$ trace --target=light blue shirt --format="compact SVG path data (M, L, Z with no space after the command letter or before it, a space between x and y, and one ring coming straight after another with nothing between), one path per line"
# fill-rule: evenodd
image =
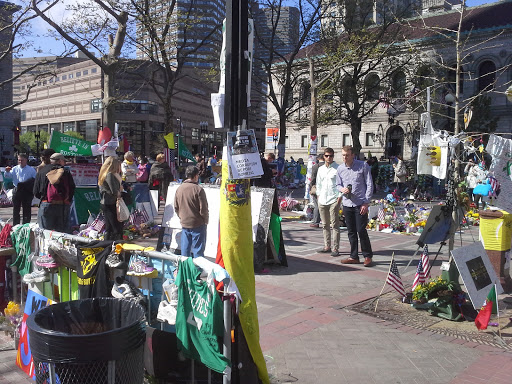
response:
M22 168L20 165L15 165L17 166L13 167L11 172L14 186L18 186L18 183L23 182L25 182L33 178L35 179L36 175L36 170L32 167L28 165Z
M356 207L361 205L370 203L373 192L373 183L371 175L371 170L367 163L360 160L354 159L351 167L348 167L343 163L339 165L337 171L336 184L338 190L352 184L352 190L349 200L343 193L342 205L349 207Z

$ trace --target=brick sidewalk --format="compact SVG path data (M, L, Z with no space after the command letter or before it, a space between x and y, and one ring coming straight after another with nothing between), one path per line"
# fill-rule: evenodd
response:
M311 229L307 223L287 222L283 224L289 267L269 266L270 272L256 276L256 288L259 313L261 345L267 360L267 366L273 383L380 383L428 383L432 384L451 383L509 383L512 363L512 352L414 328L351 311L344 307L378 296L385 280L392 252L395 251L395 257L403 275L404 283L410 283L415 272L415 262L404 275L403 269L416 249L416 237L411 236L370 232L374 252L375 268L340 265L339 260L348 256L346 232L342 232L342 257L334 257L315 252L323 246L321 229ZM432 273L437 276L441 261L447 260L447 252L444 248ZM472 242L475 234L467 232L462 237L463 244Z

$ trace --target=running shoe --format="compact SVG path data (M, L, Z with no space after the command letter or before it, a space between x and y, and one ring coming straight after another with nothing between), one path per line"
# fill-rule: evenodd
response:
M160 303L158 310L157 316L157 320L161 322L166 322L171 325L175 325L176 322L177 310L173 305L169 304L166 300L162 300Z
M37 270L23 276L23 282L27 284L39 283L49 281L49 277L48 272L43 269L39 270Z
M108 267L113 268L125 269L127 268L127 264L120 258L120 255L114 252L107 256L106 263Z
M36 263L39 266L45 268L55 268L59 266L59 265L51 255L45 255L37 258Z
M111 292L113 297L116 298L134 301L139 304L146 308L146 299L139 289L130 282L122 277L116 277Z
M147 265L145 261L138 259L132 258L130 262L129 268L127 274L127 275L134 276L152 278L158 277L158 271L153 267Z

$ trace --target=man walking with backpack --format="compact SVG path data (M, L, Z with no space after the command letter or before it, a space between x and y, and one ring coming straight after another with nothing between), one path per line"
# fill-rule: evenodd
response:
M42 194L41 203L43 206L41 217L41 221L43 229L53 230L65 233L69 233L70 229L69 219L71 202L73 198L75 189L75 184L70 171L64 168L66 161L64 156L59 153L55 153L50 158L52 169L46 174L45 187Z

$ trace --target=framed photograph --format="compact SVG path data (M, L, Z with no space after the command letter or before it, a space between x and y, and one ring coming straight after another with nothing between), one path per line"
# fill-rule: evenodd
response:
M451 252L474 308L478 310L482 307L488 294L494 283L496 283L497 294L503 293L503 289L486 252L481 242L476 242L470 245L452 250Z

